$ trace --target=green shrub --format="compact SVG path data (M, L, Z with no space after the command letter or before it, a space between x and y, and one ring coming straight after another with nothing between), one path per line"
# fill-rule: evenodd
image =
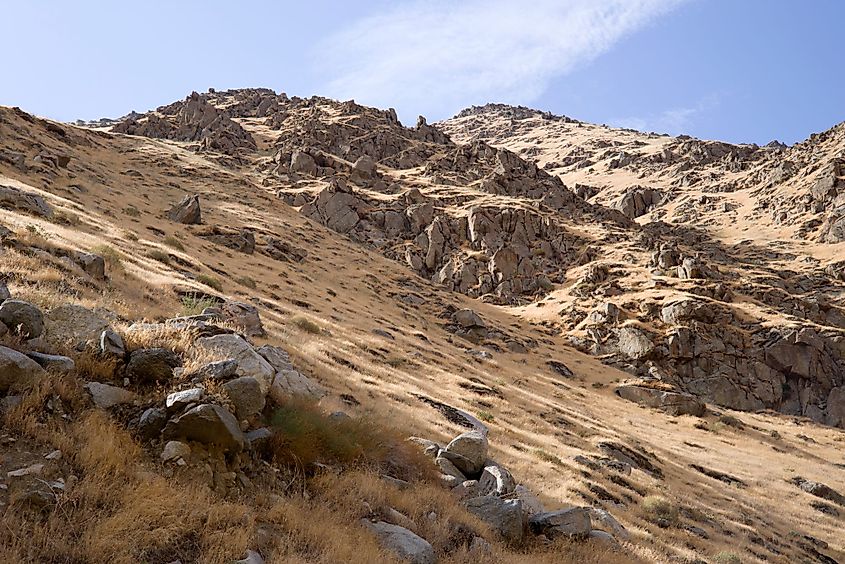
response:
M243 286L254 290L257 286L256 281L250 277L245 276L243 277L239 277L234 280L238 283Z
M716 564L741 564L742 562L741 558L734 553L726 551L721 551L713 556L713 562Z
M478 418L482 421L486 422L490 422L494 421L495 417L489 412L482 410L477 413Z
M130 205L123 209L123 213L128 216L133 217L139 217L141 214L140 210L139 210L134 206Z

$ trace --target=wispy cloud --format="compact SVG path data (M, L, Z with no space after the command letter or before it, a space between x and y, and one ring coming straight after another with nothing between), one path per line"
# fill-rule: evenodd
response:
M664 133L675 135L688 133L692 130L698 120L709 111L715 108L720 103L720 96L715 94L701 99L689 106L672 108L653 115L642 117L632 117L610 120L608 122L615 126L651 132Z
M396 107L404 121L420 113L435 119L442 118L467 105L492 101L529 104L543 93L553 78L561 76L605 52L625 36L641 28L685 0L536 0L532 2L517 0L413 0L393 7L377 15L365 16L318 46L315 62L330 79L324 90L331 96L343 99L353 98L367 104Z

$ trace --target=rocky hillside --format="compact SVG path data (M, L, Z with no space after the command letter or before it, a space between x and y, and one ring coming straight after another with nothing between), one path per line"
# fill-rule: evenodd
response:
M621 132L521 109L494 106L467 111L444 124L403 127L393 111L252 89L198 94L149 112L74 127L37 118L17 109L0 108L0 205L3 209L0 374L0 560L12 562L654 562L835 562L845 557L841 527L845 508L843 359L841 284L833 242L798 237L801 224L777 237L774 219L758 232L727 221L710 204L759 218L783 205L786 185L753 183L780 158L790 154L796 183L824 177L799 146L756 148ZM558 153L566 144L589 155L581 168ZM625 146L613 167L597 152ZM578 142L540 127L580 130ZM643 174L635 190L621 185L634 174ZM550 146L523 147L534 134ZM824 195L835 206L836 177ZM835 152L833 134L816 142Z

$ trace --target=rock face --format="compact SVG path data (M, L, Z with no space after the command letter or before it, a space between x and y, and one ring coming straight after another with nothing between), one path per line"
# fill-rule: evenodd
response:
M220 406L211 404L204 404L193 408L182 415L168 422L163 432L163 436L168 439L182 439L199 442L208 445L215 445L227 451L240 451L244 445L244 436L239 427L237 421L233 415Z
M44 329L44 317L40 310L35 306L25 301L9 299L0 304L0 320L14 333L20 335L25 338L32 339L40 337Z
M130 403L136 399L136 395L130 391L112 385L96 382L89 382L84 386L90 395L95 405L102 409L108 409L118 405Z
M181 364L179 358L171 351L161 348L139 349L131 353L126 368L126 376L133 382L145 384L170 381L173 377L173 369Z
M175 222L185 224L200 224L202 221L202 217L199 199L199 195L189 195L184 197L181 201L173 206L167 213L168 219Z
M239 376L254 377L260 384L263 392L267 393L272 385L275 374L275 369L240 336L231 334L225 334L211 337L205 337L197 340L196 345L224 358L234 359L239 364L235 373Z
M397 555L399 559L414 564L433 564L437 561L432 545L411 531L399 526L381 521L377 522L371 522L363 519L363 524L376 535L380 544Z
M565 509L533 515L527 523L534 534L543 534L552 539L560 536L581 537L588 535L591 530L591 521L589 509L577 507L575 508Z
M0 346L0 394L29 389L37 383L39 379L45 375L45 372L40 365L22 353L6 347Z
M53 345L65 345L70 344L75 347L79 344L99 340L103 331L108 329L110 322L100 311L96 311L74 304L66 304L49 309L44 317L46 339Z
M240 150L255 150L256 144L251 135L222 111L209 103L207 97L194 92L183 101L161 107L147 114L131 116L113 127L113 132L179 141L198 142L197 148L202 151L209 150L234 155Z

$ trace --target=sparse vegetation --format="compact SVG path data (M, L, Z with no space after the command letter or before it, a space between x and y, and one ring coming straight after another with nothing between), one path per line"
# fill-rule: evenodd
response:
M713 556L712 561L716 564L742 564L741 558L736 554L732 552L726 551L721 551Z
M539 448L534 450L534 454L540 459L544 461L558 466L562 466L563 462L558 456Z
M493 422L495 418L491 413L487 411L482 410L477 412L477 415L480 420L486 422Z
M124 270L122 254L111 246L103 244L96 246L91 251L101 256L102 256L109 270L113 272L116 271L120 271Z
M141 213L137 207L131 205L123 208L123 213L128 216L135 218L140 217Z

